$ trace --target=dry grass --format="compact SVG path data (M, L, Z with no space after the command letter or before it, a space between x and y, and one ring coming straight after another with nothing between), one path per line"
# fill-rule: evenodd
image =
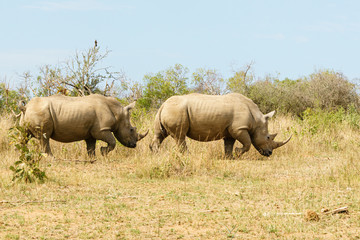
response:
M283 139L289 134L295 134L289 144L275 151L271 158L264 158L253 149L238 160L223 160L223 141L203 143L187 140L191 152L183 155L175 151L174 141L170 138L165 141L160 154L152 154L148 148L153 133L143 140L136 149L127 149L120 145L106 158L100 157L94 164L59 160L44 160L42 164L49 178L44 184L12 184L10 167L18 156L7 138L7 130L13 123L9 116L0 117L0 225L0 239L360 239L360 166L359 162L360 156L359 132L344 124L335 129L313 135L307 132L303 125L289 117L278 117L271 122L270 130L280 132L279 139ZM69 160L87 160L84 143L63 144L52 142L53 153L56 157ZM349 206L349 214L324 215L320 213L322 208L334 209L343 206ZM319 221L306 221L304 214L309 210L316 212L320 217ZM150 120L143 120L142 128L150 127Z

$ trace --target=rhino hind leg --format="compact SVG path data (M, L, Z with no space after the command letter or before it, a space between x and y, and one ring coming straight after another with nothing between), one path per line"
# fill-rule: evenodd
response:
M180 138L175 138L177 145L178 146L181 153L187 152L188 150L185 139L185 136L181 136Z
M107 147L101 147L101 153L104 157L105 156L111 151L115 148L116 142L116 141L111 131L101 131L91 135L93 138L99 140L106 142L108 144Z
M180 128L176 128L176 130L172 133L170 133L171 137L175 140L178 147L181 153L187 152L188 150L186 142L186 137L189 127L186 123L185 126L181 126Z
M88 139L86 139L87 151L89 157L95 157L95 151L96 143L96 139L92 138Z
M169 134L161 123L160 120L160 113L158 112L155 118L154 131L154 136L149 146L150 150L154 152L158 152L159 149L161 144L164 140Z
M157 152L159 149L161 144L168 135L166 131L156 131L155 129L155 134L153 139L149 146L150 150L154 152Z
M233 157L232 152L233 152L233 148L235 141L235 139L233 138L224 138L224 146L225 158L230 159L234 158Z

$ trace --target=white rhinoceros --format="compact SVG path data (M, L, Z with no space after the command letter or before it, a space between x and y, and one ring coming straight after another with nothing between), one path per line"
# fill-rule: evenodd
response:
M124 108L115 98L102 96L102 95L95 94L84 97L73 97L58 95L47 97L36 97L30 100L26 106L21 105L20 107L22 114L20 121L20 125L25 126L30 134L40 140L43 149L47 154L52 155L49 142L50 138L57 141L67 143L81 140L85 140L87 145L87 151L89 156L95 156L95 150L96 140L101 140L107 143L108 147L101 147L101 154L105 155L115 148L116 142L114 135L118 141L125 146L131 148L136 147L136 143L148 134L138 134L135 127L132 127L130 123L130 115L129 111L135 106L135 101Z
M291 137L282 142L275 142L274 139L277 134L268 134L268 119L274 115L275 111L266 114L262 114L257 105L250 99L238 93L233 93L221 96L215 95L206 95L194 93L194 94L179 96L172 96L164 102L156 114L155 121L154 137L150 145L150 149L154 151L158 150L161 143L168 135L172 136L183 151L187 149L185 139L186 136L192 139L200 141L210 141L224 139L225 156L231 158L234 144L237 139L243 146L235 149L236 153L240 155L246 152L250 149L251 143L263 156L270 156L273 150L283 145L289 141Z

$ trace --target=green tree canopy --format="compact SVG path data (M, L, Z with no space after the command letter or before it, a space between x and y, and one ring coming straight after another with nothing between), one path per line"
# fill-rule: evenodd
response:
M210 69L198 68L192 75L193 79L192 80L192 84L194 84L193 92L194 91L195 92L213 95L218 95L223 94L225 90L223 86L224 80L221 76L216 70Z
M144 107L148 110L151 108L159 108L162 103L171 96L185 94L189 92L187 85L188 76L187 78L188 69L180 64L177 64L173 67L171 67L164 71L161 71L155 74L148 74L144 76L145 85L142 98L139 100L139 104Z

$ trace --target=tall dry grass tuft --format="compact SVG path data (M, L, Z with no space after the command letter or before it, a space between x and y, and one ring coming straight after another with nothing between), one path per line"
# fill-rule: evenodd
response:
M169 137L163 142L159 153L153 154L148 147L153 136L152 122L155 113L138 119L132 124L138 127L138 131L143 132L150 128L149 135L141 141L135 149L129 149L118 143L115 149L106 157L101 156L99 149L106 144L98 140L96 149L97 161L102 164L118 163L125 169L130 169L129 174L142 178L154 178L159 179L175 177L184 177L196 175L223 176L238 176L243 170L243 162L250 162L256 166L265 162L275 162L279 159L287 162L296 168L306 159L325 158L339 154L352 152L359 147L356 142L358 131L351 121L335 121L323 126L323 118L301 121L291 116L276 116L269 124L269 133L278 133L277 140L286 139L289 135L293 135L291 141L283 147L275 150L272 157L268 158L262 156L253 148L238 159L232 160L224 159L223 140L203 143L189 139L186 139L189 150L185 155L180 153L173 139ZM87 155L84 141L69 143L62 143L51 141L51 147L56 160L65 162L90 161ZM12 161L7 156L13 158L16 154L10 144L7 130L14 125L14 120L9 114L0 118L0 152L7 158L6 164ZM241 147L240 143L236 142L235 147Z
M12 173L10 169L9 169L12 164L17 157L18 157L18 153L16 153L15 149L11 144L11 140L9 137L9 129L14 126L15 122L15 121L12 115L8 114L5 114L1 116L0 117L0 166L1 164L0 171L0 188L4 188L3 189L7 188L10 183L10 181L12 177Z
M9 129L14 126L15 121L14 120L13 116L9 114L5 114L0 117L0 152L6 151L10 150L10 140L8 137Z

